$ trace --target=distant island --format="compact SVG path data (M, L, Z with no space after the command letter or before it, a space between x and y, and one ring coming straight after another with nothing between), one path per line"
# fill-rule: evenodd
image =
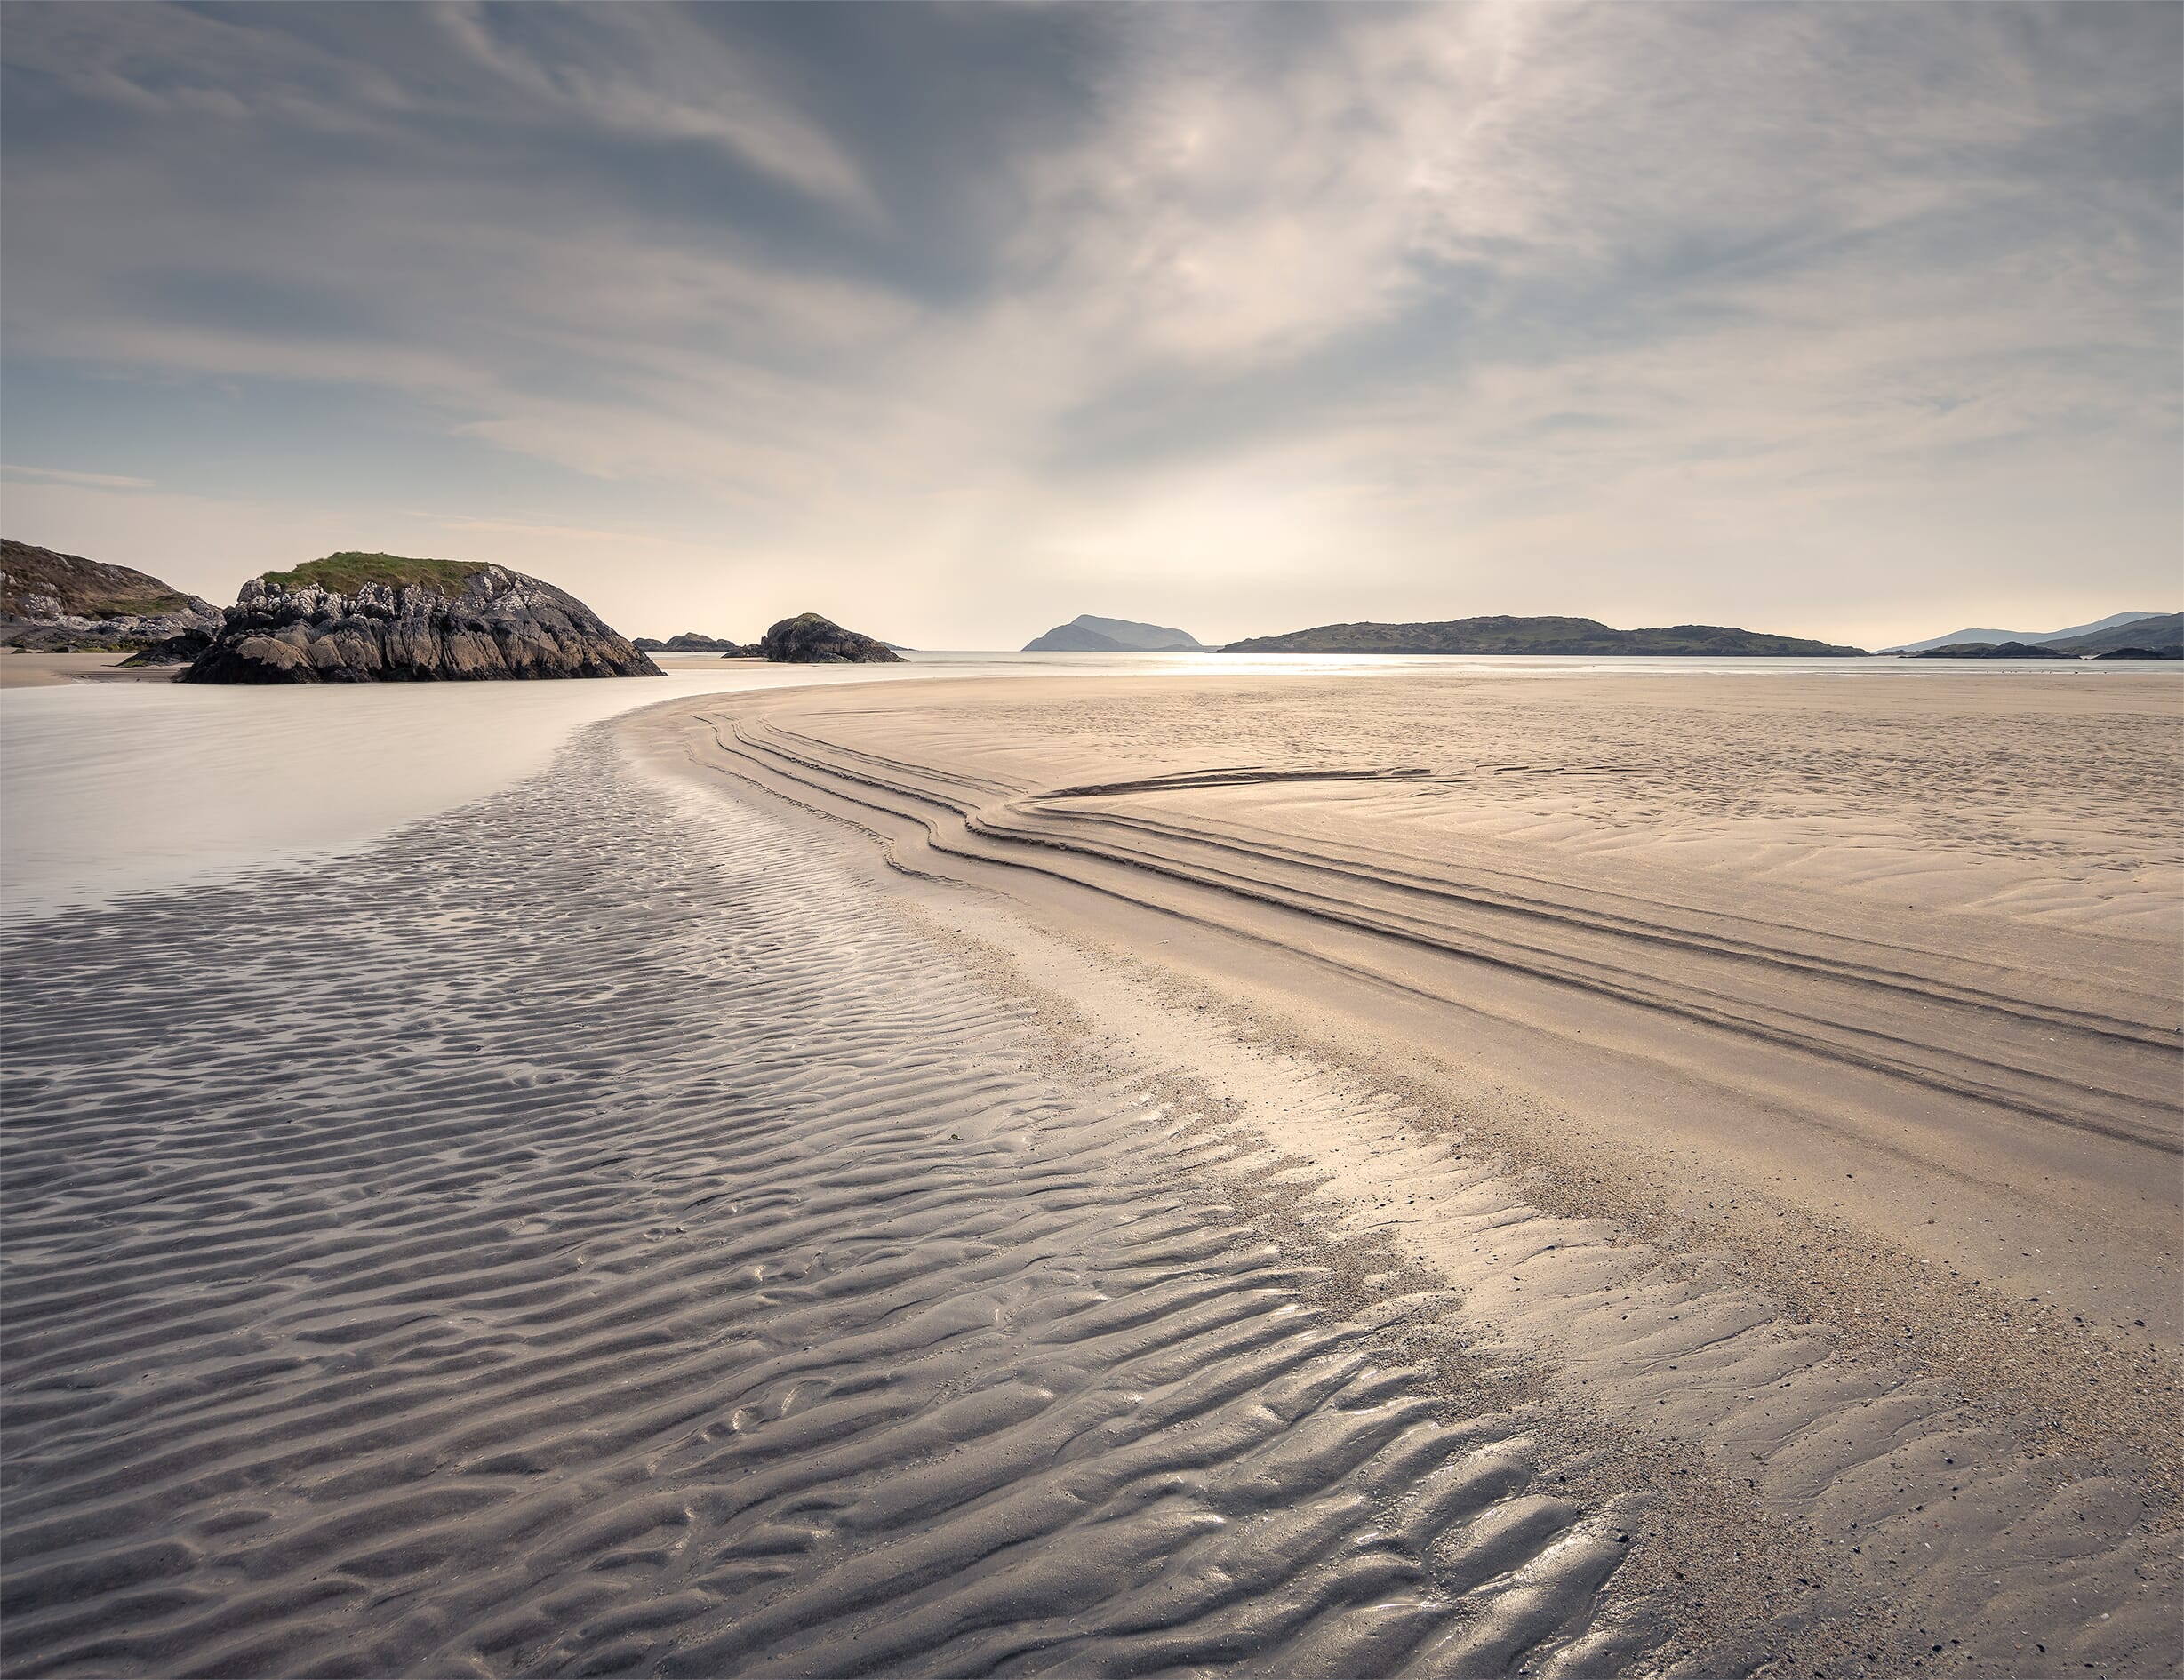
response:
M1204 651L1203 644L1185 630L1083 613L1068 623L1056 627L1025 645L1024 652L1181 652Z
M729 656L738 656L743 652L745 645L729 638L717 637L692 631L684 631L665 639L644 636L634 637L633 646L648 652L716 652Z
M1883 652L1913 654L1934 649L1979 643L1996 644L2012 643L2032 645L2059 644L2113 629L2125 625L2170 616L2145 611L2118 612L2090 622L2047 632L2027 632L1985 628L1969 628L1881 649Z
M286 572L269 572L244 583L215 636L177 679L196 684L244 684L597 677L663 675L658 666L573 596L540 579L484 564L344 550Z
M1944 644L1922 646L1908 652L1908 658L2122 658L2167 659L2184 658L2184 613L2124 615L2090 634L2060 633L2035 641L1969 639Z
M1671 655L1851 657L1864 655L1868 650L1728 627L1690 625L1621 631L1585 618L1488 616L1443 621L1401 623L1361 622L1329 625L1283 635L1250 638L1224 645L1217 652L1434 655L1492 654L1668 656Z

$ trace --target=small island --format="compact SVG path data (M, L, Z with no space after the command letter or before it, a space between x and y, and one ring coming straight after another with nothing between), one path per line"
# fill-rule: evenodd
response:
M1859 657L1868 650L1728 627L1688 624L1621 631L1587 618L1488 616L1442 621L1403 623L1361 622L1328 625L1282 635L1250 638L1225 645L1218 652L1420 655L1465 654L1596 656Z
M756 648L758 655L770 661L804 663L878 663L902 662L900 654L884 643L868 636L844 628L818 613L807 612L778 621L769 628ZM724 657L748 657L747 651L740 650Z
M658 665L573 596L539 578L479 563L343 551L285 572L269 572L244 584L211 644L179 676L187 684L244 684L601 677L663 675Z
M1080 613L1076 619L1049 630L1026 644L1023 652L1204 652L1203 644L1188 632L1174 628Z

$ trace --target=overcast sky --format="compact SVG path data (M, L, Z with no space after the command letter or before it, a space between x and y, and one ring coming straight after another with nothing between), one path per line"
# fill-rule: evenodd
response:
M747 635L804 608L919 647L1012 646L1081 611L1181 625L1208 641L1342 620L1575 612L1627 627L1698 620L1878 644L1974 624L2032 629L2180 602L2184 9L2172 4L1542 4L1453 6L553 6L8 4L4 18L4 199L0 198L6 534L140 567L224 602L245 576L343 547L501 561L564 583L628 632Z

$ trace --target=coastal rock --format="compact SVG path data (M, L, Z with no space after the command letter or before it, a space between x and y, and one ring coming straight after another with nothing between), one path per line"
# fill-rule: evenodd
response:
M124 668L140 668L188 665L211 647L216 638L210 630L192 628L149 644L119 663Z
M245 583L214 637L180 676L183 682L230 684L346 682L572 678L660 675L658 666L573 596L538 578L492 565L345 552L284 573L270 573Z
M178 590L156 578L132 568L105 564L13 540L0 540L0 644L34 652L140 650L189 632L209 635L221 628L221 613L210 602Z
M776 622L767 630L759 646L762 657L776 662L851 662L869 663L900 662L900 656L879 640L846 629L819 614L808 612Z

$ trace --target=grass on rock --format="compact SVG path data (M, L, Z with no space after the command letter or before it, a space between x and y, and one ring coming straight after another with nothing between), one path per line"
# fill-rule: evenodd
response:
M487 568L482 564L433 558L418 558L358 551L341 551L287 571L268 572L261 575L267 584L288 589L314 587L333 593L351 595L367 582L397 588L412 584L427 585L450 596L459 594L470 575Z

